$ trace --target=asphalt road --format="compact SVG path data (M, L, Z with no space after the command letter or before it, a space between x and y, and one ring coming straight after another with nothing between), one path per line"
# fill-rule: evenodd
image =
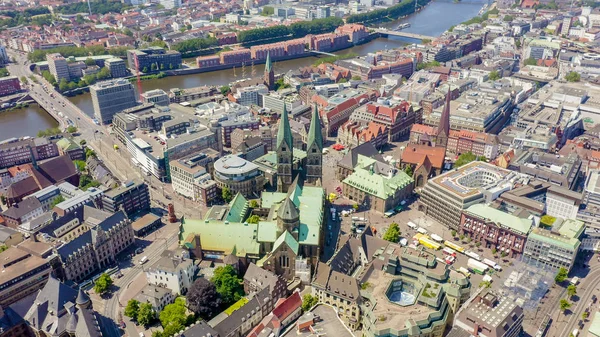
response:
M586 277L581 280L581 282L577 287L579 292L577 295L579 299L570 309L571 313L563 327L560 334L549 334L549 336L554 336L559 337L568 336L574 329L578 328L578 324L582 314L591 302L592 295L599 293L600 275L600 266L596 265L590 271ZM555 305L555 311L559 310L558 305Z

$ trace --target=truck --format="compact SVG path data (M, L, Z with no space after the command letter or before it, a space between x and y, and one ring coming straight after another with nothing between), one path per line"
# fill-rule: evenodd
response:
M465 252L465 249L462 247L450 241L446 240L445 242L444 240L444 245L447 247L452 249L458 252L463 253Z
M444 241L443 238L436 234L431 234L430 237L435 241L439 243L442 243Z
M468 256L469 256L469 257L478 261L481 261L481 257L477 254L475 252L469 251L468 250L463 253Z
M441 245L426 237L427 236L423 236L418 239L419 243L428 248L432 249L437 250L441 248Z
M445 247L443 250L443 252L445 255L452 256L456 257L456 251L448 247Z
M484 275L489 268L489 266L470 257L467 263L468 268L474 272L481 275Z
M486 258L485 258L481 261L485 264L498 271L501 271L502 269L502 267L495 262Z
M464 267L460 267L458 270L458 272L459 272L466 276L466 277L470 277L471 273L465 268Z
M410 220L407 224L409 228L413 229L417 229L418 226L412 222Z
M417 230L417 232L423 234L427 234L427 230L421 227L418 227Z

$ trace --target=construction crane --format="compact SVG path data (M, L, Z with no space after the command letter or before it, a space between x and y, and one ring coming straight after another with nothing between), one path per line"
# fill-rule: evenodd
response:
M137 87L140 101L143 101L142 92L142 86L140 76L139 63L137 53L134 52L134 61L136 70L137 80Z

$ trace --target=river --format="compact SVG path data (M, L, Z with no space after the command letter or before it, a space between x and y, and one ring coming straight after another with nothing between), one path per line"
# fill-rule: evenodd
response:
M482 6L489 1L483 0L467 0L470 2L454 2L450 0L433 1L420 11L403 19L378 25L395 29L400 22L412 24L406 31L431 36L439 36L451 26L465 21L477 15ZM205 85L224 85L241 78L244 74L241 68L235 68L235 75L233 69L197 74L178 76L173 76L155 80L147 80L142 82L142 87L144 91L161 88L166 91L172 88L187 88ZM414 41L394 37L389 38L380 38L358 46L336 52L336 54L354 53L361 55L385 49L397 48ZM284 73L291 69L295 69L313 64L317 57L308 57L274 63L274 69L276 73ZM70 98L72 102L89 115L93 115L93 109L90 94L86 93ZM20 127L18 134L22 135L29 134L35 134L38 130L43 128L29 122L24 115L20 123L14 123ZM14 134L14 126L5 126L0 115L0 139L6 138L3 133ZM260 76L264 69L264 65L255 65L255 75ZM245 77L251 77L251 66L245 68Z
M59 126L58 122L47 112L42 108L36 104L30 104L28 107L4 111L0 111L0 141L6 139L14 137L32 136L36 136L38 131Z

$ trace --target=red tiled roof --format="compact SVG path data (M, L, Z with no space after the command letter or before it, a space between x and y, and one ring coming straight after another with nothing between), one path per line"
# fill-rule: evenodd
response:
M413 124L411 128L411 133L413 132L423 134L433 135L437 132L436 128L429 126L421 124Z
M442 147L432 147L424 145L412 144L407 144L406 147L402 153L401 162L416 165L420 165L425 163L425 157L428 157L428 160L434 168L442 168L444 161L446 148Z

